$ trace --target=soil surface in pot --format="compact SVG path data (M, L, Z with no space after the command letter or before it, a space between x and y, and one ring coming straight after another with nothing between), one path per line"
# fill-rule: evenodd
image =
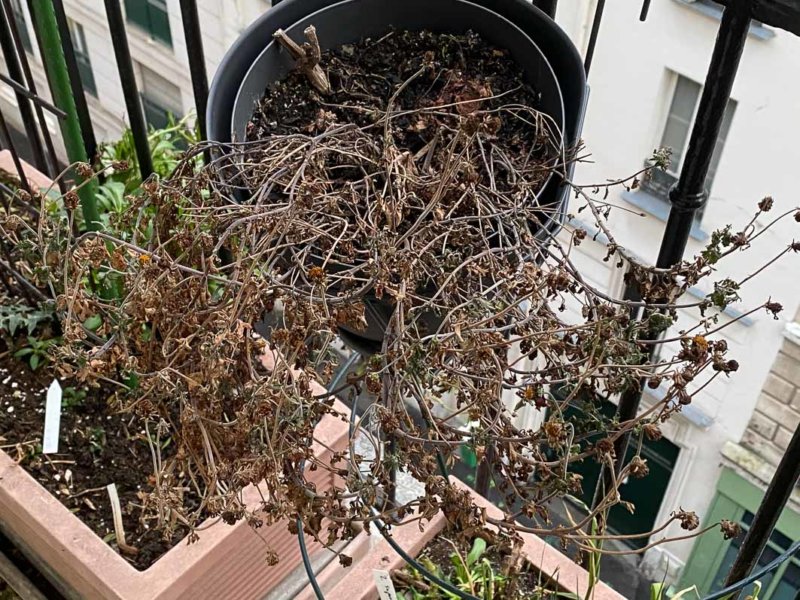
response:
M551 119L538 111L538 92L526 83L523 71L506 50L490 45L472 31L462 35L396 30L378 39L369 38L322 53L321 64L330 81L331 93L320 94L297 69L267 89L246 127L248 142L298 134L328 140L336 138L355 125L363 136L355 152L329 152L323 159L330 177L320 189L294 190L302 203L304 196L315 196L315 205L356 225L363 219L380 221L399 237L423 217L431 221L465 218L464 235L468 237L469 220L488 210L465 189L471 187L492 198L498 212L515 202L536 203L535 193L545 184L559 155L560 142ZM351 266L369 258L373 235L355 235L340 242L327 263ZM382 168L391 156L403 165L404 176L386 175L393 168ZM394 203L395 214L373 215L384 200ZM438 207L432 216L428 204L434 196ZM396 188L387 193L387 184Z
M107 484L116 483L122 511L127 544L139 549L135 555L121 553L136 569L146 569L168 550L182 540L188 531L167 540L148 523L141 523L141 508L145 495L152 490L154 469L147 434L139 420L131 415L116 412L113 407L113 389L81 387L78 383L60 382L64 390L58 454L45 455L40 452L44 422L46 393L55 376L49 363L31 371L27 364L16 358L0 343L0 447L99 536L117 550L111 506L106 488ZM171 450L167 444L161 454L168 457Z
M464 579L458 577L456 563L466 564L474 543L454 534L443 532L427 544L416 558L423 566L464 591L488 600L535 599L555 599L557 594L544 576L522 557L513 558L509 548L492 542L494 535L479 536L487 541L486 549L468 570L476 583L472 590ZM405 600L442 599L453 597L424 578L408 565L405 569L392 572L392 577L399 597ZM478 564L485 560L489 562L494 581L494 596L479 583L487 580L481 575L489 572L488 567L482 573Z

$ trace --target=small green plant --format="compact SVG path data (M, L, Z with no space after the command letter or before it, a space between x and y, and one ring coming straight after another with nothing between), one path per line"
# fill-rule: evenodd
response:
M82 405L88 395L85 389L79 389L70 386L63 389L62 398L62 407L67 408L71 408Z
M20 304L0 305L0 332L6 333L13 338L19 332L23 330L29 335L33 335L37 328L53 321L54 315L53 311L45 308L35 308L28 305L19 303Z
M14 353L14 357L27 361L31 369L35 371L40 366L46 363L49 359L49 349L60 342L60 338L40 339L29 335L27 338L27 345L21 348Z
M456 587L477 597L486 600L503 597L508 578L494 568L491 562L484 555L488 546L484 539L477 537L473 542L472 548L465 558L454 544L455 552L449 556L454 569L449 576L442 568L427 557L420 557L420 564L441 579L447 581ZM445 599L450 600L460 597L433 584L426 582L424 591L412 585L406 591L411 595L406 597L414 600ZM414 579L422 580L418 573L413 572Z
M103 451L107 441L106 432L102 427L93 427L88 430L88 437L92 454L97 458Z

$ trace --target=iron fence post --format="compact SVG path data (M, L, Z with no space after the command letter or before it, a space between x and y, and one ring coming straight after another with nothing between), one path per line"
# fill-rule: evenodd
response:
M180 0L181 13L190 71L197 116L197 122L201 138L207 140L205 117L209 89L205 61L204 50L196 0Z
M153 164L149 146L147 125L144 116L141 100L139 96L125 25L119 0L104 0L111 37L133 138L142 181L146 179L153 173Z
M605 5L605 0L598 0L595 10L592 27L584 61L584 69L588 77L593 59L596 45Z
M30 144L33 157L34 165L41 171L52 175L47 162L41 140L36 125L32 108L27 97L15 90L16 98L26 135ZM12 21L14 17L13 13L7 13L3 8L0 20L0 45L4 55L9 77L21 86L25 86L25 80L12 33Z
M738 554L729 572L725 582L726 587L734 584L747 577L757 562L769 538L777 523L779 517L800 477L800 426L798 426L773 476L771 481L744 539Z
M704 206L707 200L705 182L714 149L746 40L750 21L750 0L744 0L733 7L725 8L709 66L695 121L679 178L669 193L671 207L656 264L657 268L669 268L682 261L696 210ZM636 386L631 386L621 395L617 411L620 423L636 418L646 381L640 380ZM617 439L614 446L615 456L615 468L618 473L624 465L631 434L626 432ZM605 468L599 480L594 500L595 507L608 488L612 475ZM644 338L652 342L657 338Z

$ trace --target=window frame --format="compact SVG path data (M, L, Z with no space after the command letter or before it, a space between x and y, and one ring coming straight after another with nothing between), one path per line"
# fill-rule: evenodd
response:
M93 97L98 98L98 95L94 71L83 25L71 17L67 17L67 21L68 29L80 75L82 84L84 91L89 93Z
M33 55L34 51L32 39L28 27L28 16L21 0L11 0L10 4L12 13L18 29L23 48L30 54Z
M656 147L661 147L672 115L672 107L681 78L693 84L698 88L693 104L689 125L680 150L680 161L673 167L671 162L669 167L663 173L659 170L651 173L650 178L663 180L668 178L677 181L684 163L698 111L704 88L703 84L675 70L667 68L668 82L663 97L663 107L656 132L657 138ZM710 197L718 173L738 106L738 101L733 98L729 98L725 111L727 116L730 108L730 118L726 128L721 130L720 134L724 133L717 160L710 182L706 189ZM663 187L668 181L659 181L659 185L654 185L648 180L643 180L640 188L649 196L657 199L668 204L669 200ZM694 213L694 223L699 226L705 210L701 208ZM712 153L712 161L720 140L719 133ZM644 166L652 166L648 159ZM707 174L706 181L709 179Z
M173 47L173 41L170 20L170 13L167 0L124 0L125 5L126 21L134 26L148 36L150 40L156 41L172 49ZM164 35L160 35L157 30L153 25L154 21L151 11L156 10L163 13L163 17L166 23L166 27ZM140 2L144 5L136 10L132 10L129 5L134 2ZM139 17L140 11L144 13L144 18Z
M166 115L168 120L170 114L176 120L180 119L184 116L183 95L180 87L174 84L154 70L147 67L140 63L136 63L137 80L142 108L147 126L157 129L165 127L165 125L152 123L148 118L148 108L162 111ZM168 85L173 86L176 93L174 97L177 99L175 106L176 110L171 107L164 106L154 99L152 95L147 94L146 84L148 73L152 73L156 78L160 78Z

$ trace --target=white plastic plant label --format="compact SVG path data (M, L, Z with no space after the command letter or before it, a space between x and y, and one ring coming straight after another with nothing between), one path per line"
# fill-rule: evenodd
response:
M389 572L383 570L373 569L373 575L379 594L380 600L397 600L396 592Z
M57 453L58 449L60 432L60 424L62 397L62 389L58 381L54 379L47 391L45 411L45 420L42 445L42 450L43 454L48 454Z

